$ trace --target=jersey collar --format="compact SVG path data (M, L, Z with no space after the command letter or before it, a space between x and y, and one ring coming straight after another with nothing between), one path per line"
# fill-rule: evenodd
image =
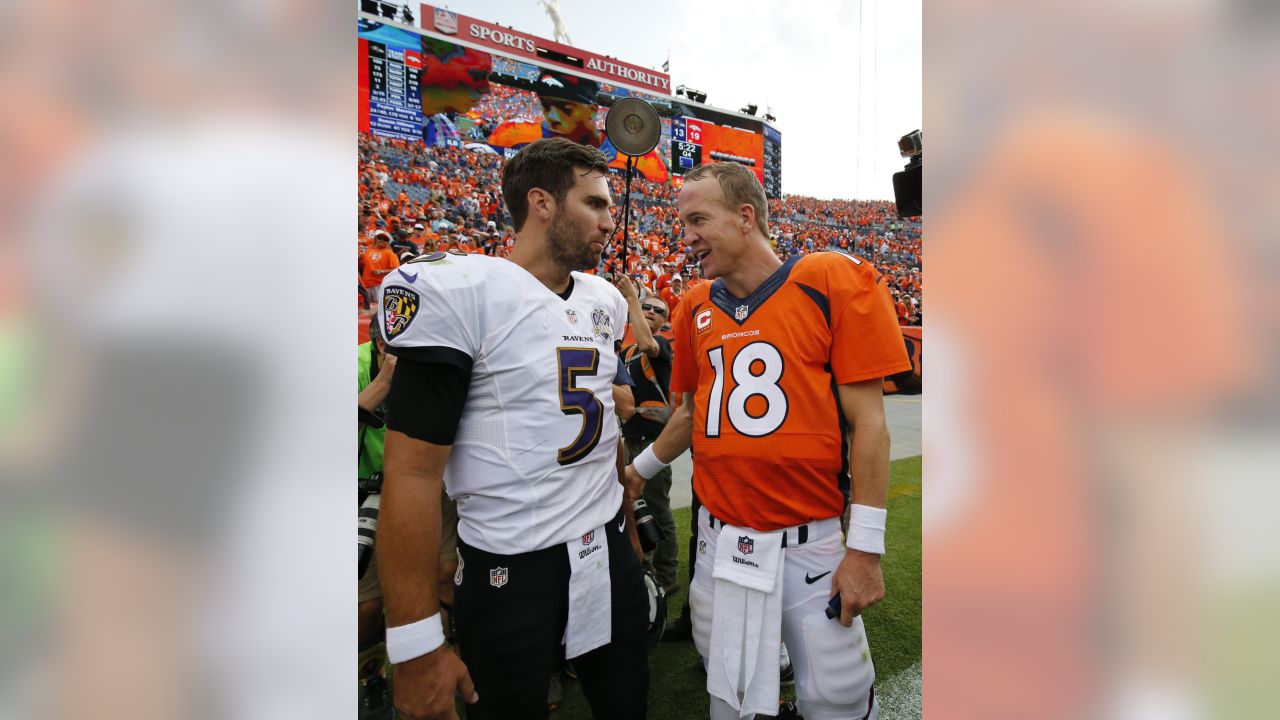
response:
M800 256L792 256L776 270L745 299L738 298L728 291L722 278L717 278L712 285L709 298L713 303L740 326L784 284Z

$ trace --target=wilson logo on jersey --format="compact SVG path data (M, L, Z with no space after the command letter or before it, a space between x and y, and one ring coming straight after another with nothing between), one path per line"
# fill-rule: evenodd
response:
M384 331L387 340L393 339L406 331L418 312L420 305L420 297L418 293L410 289L398 286L389 286L384 290L383 299Z
M698 313L698 314L695 318L695 325L697 334L700 335L707 331L711 327L712 309L707 309Z

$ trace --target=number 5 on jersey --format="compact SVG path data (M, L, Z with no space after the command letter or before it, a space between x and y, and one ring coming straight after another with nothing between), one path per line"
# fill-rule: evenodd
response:
M744 346L730 362L729 366L735 386L725 401L724 394L726 359L723 345L708 350L708 358L715 375L708 402L705 432L707 438L719 437L723 414L727 414L728 422L737 433L751 437L761 437L776 431L783 423L788 413L788 402L786 394L779 384L784 370L783 357L776 347L766 342L758 341ZM763 413L753 415L747 408L748 400L756 395L764 399Z
M599 350L592 348L559 347L557 351L560 405L564 415L582 414L582 427L573 442L558 451L557 458L560 465L568 465L583 459L596 447L600 438L604 414L603 405L590 390L577 387L577 378L583 375L596 375L599 365Z

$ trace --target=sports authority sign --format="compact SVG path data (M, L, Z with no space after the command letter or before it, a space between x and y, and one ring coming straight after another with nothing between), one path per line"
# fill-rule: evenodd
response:
M427 4L421 4L419 17L422 30L452 37L509 55L519 56L544 66L564 68L585 73L609 82L623 83L663 96L671 96L670 78L667 74L591 53L495 24L489 23ZM582 61L580 65L561 61L551 56L538 55L539 48Z

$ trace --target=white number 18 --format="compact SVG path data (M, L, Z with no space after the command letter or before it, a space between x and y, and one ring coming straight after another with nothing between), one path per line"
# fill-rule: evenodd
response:
M784 369L783 358L779 351L769 343L758 341L744 346L732 361L731 370L735 385L724 404L731 426L740 434L752 437L765 436L777 430L788 415L787 396L779 385ZM722 345L708 351L708 357L715 374L709 398L705 431L707 437L718 437L720 433L725 364L724 349ZM748 398L761 395L766 402L766 410L762 415L754 416L748 413L746 406ZM761 373L753 374L751 368L756 361L761 362Z

